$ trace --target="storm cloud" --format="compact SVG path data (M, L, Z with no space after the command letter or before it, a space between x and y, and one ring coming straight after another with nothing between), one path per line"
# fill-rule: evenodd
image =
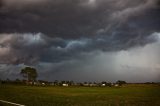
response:
M62 0L23 0L23 2L20 0L1 0L0 19L0 33L11 33L15 32L26 33L30 32L34 33L36 32L40 32L52 37L61 37L66 39L75 38L88 37L92 37L96 35L101 35L110 36L114 33L121 33L117 36L122 36L129 33L134 32L133 36L138 36L139 33L145 34L144 30L149 30L146 32L151 32L159 29L159 23L158 25L159 19L159 0L133 0L135 1L127 0L73 0L66 0L68 1Z
M97 80L101 77L99 80L105 80L105 76L109 76L106 79L113 81L114 80L123 78L125 76L131 76L123 80L131 81L135 75L139 75L140 80L151 80L157 81L157 77L159 68L158 54L160 50L159 46L160 18L160 0L133 0L135 1L127 0L22 0L0 0L0 63L2 65L0 70L1 76L13 76L14 70L19 69L27 65L38 68L41 78L47 78L51 80L58 79L73 79L80 80L82 76L86 76L85 80ZM146 78L149 73L153 73L153 76ZM146 61L139 61L138 58L142 58ZM91 72L92 78L88 77ZM130 64L130 59L134 61ZM151 59L153 64L149 64ZM3 74L7 72L11 74ZM155 57L150 56L155 54ZM152 69L157 71L151 71ZM143 72L147 72L144 75ZM54 78L51 78L53 74Z

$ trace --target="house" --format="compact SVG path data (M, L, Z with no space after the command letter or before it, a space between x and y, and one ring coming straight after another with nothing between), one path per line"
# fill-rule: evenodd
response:
M113 85L116 87L117 87L120 85L118 84Z
M63 85L62 83L62 86L67 87L70 85L64 83Z
M42 84L41 82L42 86L43 86L47 85L43 82Z
M103 87L107 85L105 84L100 85L103 86Z

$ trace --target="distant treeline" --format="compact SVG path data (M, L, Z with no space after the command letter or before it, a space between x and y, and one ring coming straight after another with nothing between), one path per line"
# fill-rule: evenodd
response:
M37 80L38 74L36 68L30 67L25 67L21 69L20 74L21 75L23 76L24 80L17 79L15 80L5 79L7 80L0 80L0 85L5 84L10 84L25 85L43 86L107 86L109 87L114 86L118 87L116 86L121 86L125 84L127 84L126 81L119 80L114 83L108 82L109 81L95 82L82 82L66 81L60 81L56 80L52 82L41 80ZM154 84L154 82L145 82L147 83L143 83L146 84Z
M109 82L105 81L99 82L82 82L66 81L60 81L56 80L52 82L42 80L38 80L33 82L34 81L22 80L18 79L14 80L7 79L5 80L0 80L0 85L7 84L22 85L27 85L42 86L109 86L107 87L116 86L121 86L125 84L127 84L126 81L123 81L119 80L114 83ZM152 82L147 82L143 83L128 83L129 84L158 84L160 83Z

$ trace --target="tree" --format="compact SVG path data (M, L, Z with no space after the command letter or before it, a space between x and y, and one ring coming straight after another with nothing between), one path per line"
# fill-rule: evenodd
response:
M27 78L27 82L32 81L33 82L34 80L35 82L38 75L37 72L38 71L34 68L30 67L26 67L22 69L21 70L20 74L25 78Z
M69 81L69 85L74 85L74 81Z
M126 84L126 82L124 81L118 80L116 83L120 86L123 86L121 85Z
M58 80L56 80L52 83L54 83L54 85L58 85L59 84Z

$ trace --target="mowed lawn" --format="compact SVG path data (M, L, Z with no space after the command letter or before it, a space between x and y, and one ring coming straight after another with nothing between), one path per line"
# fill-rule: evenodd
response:
M0 85L0 100L4 100L29 106L136 106L160 106L160 86L158 85L127 85L120 87L46 87L26 86L6 85L4 86ZM0 106L9 106L8 104L2 103L0 101Z

